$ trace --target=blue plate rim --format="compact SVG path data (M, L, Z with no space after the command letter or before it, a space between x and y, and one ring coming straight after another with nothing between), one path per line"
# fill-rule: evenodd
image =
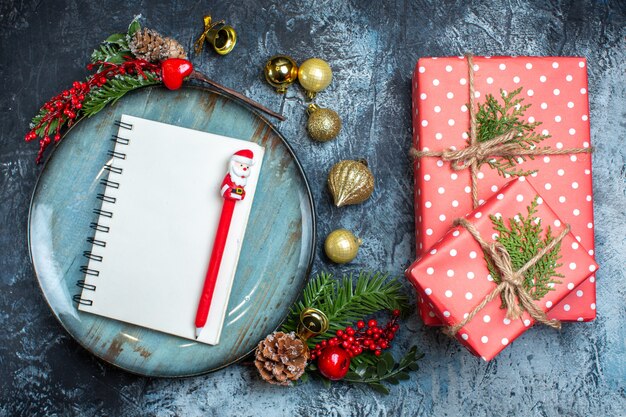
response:
M31 218L35 196L43 176L50 161L56 153L57 148L76 125L87 117L83 116L74 122L72 126L68 128L46 158L43 163L34 185L29 204L27 227L27 239L29 260L41 294L56 320L70 337L90 354L105 363L113 367L138 376L153 378L168 378L177 379L205 375L220 370L238 362L250 355L256 349L256 345L249 351L237 358L220 366L211 369L198 372L178 375L149 375L140 373L116 363L109 361L93 352L79 339L74 336L58 316L48 300L33 260L31 234ZM307 175L300 161L292 147L282 134L264 115L244 101L226 93L208 86L201 86L193 84L186 84L183 88L194 89L218 95L243 107L260 119L277 135L293 159L299 172L302 176L311 209L311 220L312 228L311 247L304 279L300 285L297 298L292 301L291 305L296 302L309 279L315 257L317 242L317 228L316 221L317 215L314 200ZM161 85L142 87L129 93L154 88L162 88ZM287 317L286 315L272 332L279 328Z

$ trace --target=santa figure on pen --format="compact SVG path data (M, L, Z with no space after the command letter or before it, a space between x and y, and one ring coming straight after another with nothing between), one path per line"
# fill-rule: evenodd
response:
M251 171L250 172L250 167L254 165L254 156L252 150L245 149L236 152L230 159L229 170L222 183L221 190L221 194L224 199L231 200L243 200L245 196L245 192L244 188Z

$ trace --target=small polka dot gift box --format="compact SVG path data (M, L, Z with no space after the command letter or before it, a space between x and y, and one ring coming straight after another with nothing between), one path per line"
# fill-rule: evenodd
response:
M418 296L446 326L446 333L453 335L475 355L490 360L522 333L537 322L560 329L560 322L545 315L560 305L565 309L572 307L564 301L570 294L579 299L583 298L585 289L580 284L593 275L598 267L593 258L576 238L569 225L563 222L529 182L516 179L505 185L489 199L465 216L454 221L457 226L449 230L406 271L406 275L418 292Z
M594 256L593 212L589 116L587 89L586 59L577 57L451 57L447 58L423 58L418 61L413 78L413 110L415 202L416 246L419 257L450 228L453 219L462 216L481 202L500 192L502 186L515 177L528 180L538 189L545 200L571 228L573 237ZM591 274L580 288L584 296L570 294L561 304L550 311L549 317L566 321L587 321L595 319L595 277ZM440 321L426 304L419 303L420 314L426 325L441 325ZM510 115L518 119L518 124L508 131L509 125L499 112L508 103ZM481 141L490 130L500 137L488 145ZM490 117L500 119L499 124L492 123ZM472 134L472 117L477 123ZM469 101L473 90L473 106ZM524 134L525 140L518 140Z

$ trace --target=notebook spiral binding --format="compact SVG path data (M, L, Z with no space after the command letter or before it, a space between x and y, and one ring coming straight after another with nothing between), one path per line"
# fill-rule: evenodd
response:
M111 175L121 175L123 172L123 168L119 166L115 166L116 161L125 160L127 155L114 147L118 145L126 146L130 144L130 139L114 134L110 140L115 144L113 149L108 149L107 154L111 159L104 165L103 169L108 172L107 178L103 178L98 182L103 186L103 190L96 195L96 198L102 202L100 207L95 207L91 212L98 215L98 220L95 222L91 222L89 227L96 232L106 233L110 233L110 227L99 223L102 218L112 218L114 214L109 205L116 204L117 198L106 194L107 189L119 189L120 183L112 179ZM104 256L94 252L99 248L106 248L106 241L90 236L85 240L92 245L91 250L83 252L83 257L89 261L94 262L103 262ZM99 277L100 271L93 268L93 263L89 264L80 266L80 272L86 276ZM96 285L86 283L85 279L76 280L76 286L83 290L96 291L97 287ZM82 290L81 293L73 295L73 300L78 304L91 306L93 301L82 297ZM133 130L133 125L128 123L118 120L113 123L121 129L129 130Z

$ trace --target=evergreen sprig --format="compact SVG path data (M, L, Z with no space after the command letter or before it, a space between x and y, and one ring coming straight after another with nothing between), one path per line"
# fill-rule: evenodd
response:
M361 272L356 279L356 284L352 274L343 277L341 281L334 280L332 274L322 272L309 281L303 293L302 299L295 304L283 325L281 330L287 332L296 331L300 314L306 307L314 307L324 312L329 320L330 326L327 332L306 341L311 349L320 341L339 330L351 325L369 315L374 314L382 310L408 310L408 297L403 293L401 284L396 279L388 279L388 275L380 273Z
M536 133L535 130L542 122L536 122L530 123L525 120L524 113L532 105L523 103L524 99L519 97L522 87L511 92L507 92L501 89L500 94L502 105L493 95L488 94L484 103L478 105L476 116L478 128L476 133L478 142L484 142L511 131L516 133L508 143L514 143L521 149L533 149L542 141L550 136ZM515 167L527 158L534 159L532 155L519 155L517 156L500 156L489 159L486 163L503 176L526 176L531 174L535 171L524 171Z
M384 381L394 385L398 384L402 380L408 380L410 377L407 371L415 371L419 369L417 362L425 355L418 351L414 345L397 364L390 352L386 352L376 359L376 364L367 366L366 364L357 365L355 369L349 371L343 381L355 383L363 383L378 392L384 394L389 394L389 389L380 382Z
M127 93L138 88L158 84L162 81L158 73L150 72L146 72L142 75L117 75L102 86L94 89L89 93L84 102L82 109L85 116L89 117L97 113L109 104L113 104Z
M328 332L307 340L308 347L312 349L322 340L334 335L336 331L352 325L357 321L383 310L395 310L408 311L408 297L403 293L401 284L395 279L388 279L388 275L380 273L361 272L355 279L353 275L343 276L340 282L335 280L332 274L321 272L308 282L304 290L301 300L295 303L281 329L285 332L296 331L299 322L300 312L309 307L317 308L326 314L330 324ZM388 351L379 356L367 351L351 359L350 370L344 380L350 382L366 384L380 393L388 394L389 390L381 382L385 381L394 384L409 378L408 372L418 369L417 362L423 355L413 346L398 364ZM315 362L307 366L307 372L300 378L301 383L307 381L311 372L317 370ZM321 377L322 382L328 386L331 380Z
M106 40L102 42L100 46L92 52L90 59L92 63L104 62L108 62L116 64L120 64L125 61L126 57L132 56L129 45L129 40L141 27L138 21L139 16L136 16L130 24L126 33L118 33L110 35Z
M518 214L513 218L508 219L507 224L503 218L490 215L494 229L498 234L496 240L504 246L509 254L514 270L518 270L523 266L539 252L554 240L550 226L548 226L544 236L541 219L536 217L538 202L538 197L536 197L527 208L527 215ZM548 252L534 265L529 268L524 275L524 287L534 300L538 300L545 296L548 292L554 290L553 286L561 282L556 278L564 278L562 274L557 273L556 269L563 265L557 262L561 258L560 251L561 244L557 243L553 249ZM485 259L490 273L496 283L501 283L501 276L489 256L485 255Z

